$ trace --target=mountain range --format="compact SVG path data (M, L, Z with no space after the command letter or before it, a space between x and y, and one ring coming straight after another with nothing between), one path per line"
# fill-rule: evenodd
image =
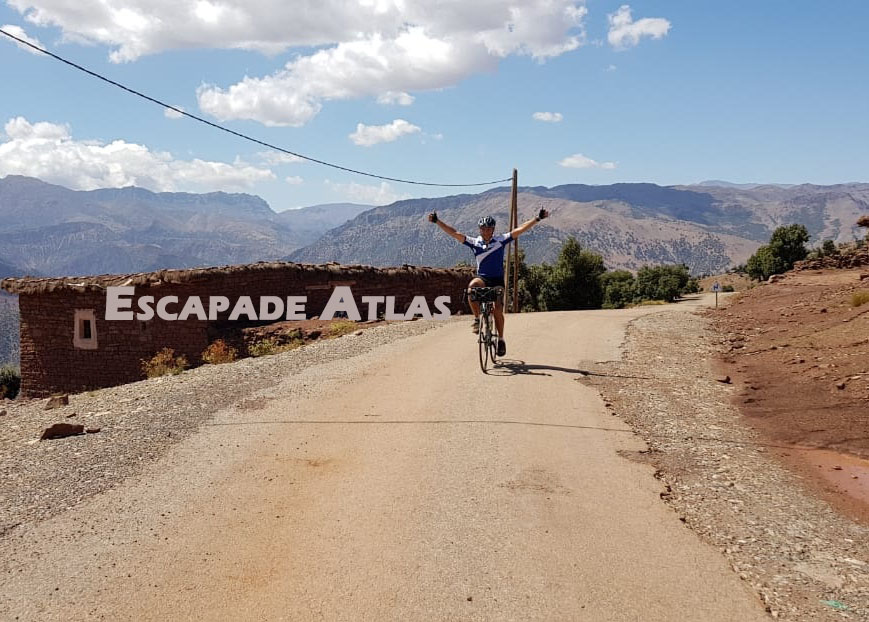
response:
M518 201L520 222L532 217L543 207L552 215L520 239L529 263L556 260L561 242L572 235L585 247L602 254L609 268L635 269L647 264L684 263L696 274L719 272L732 265L744 262L781 225L797 223L805 224L814 241L829 239L846 242L860 236L854 223L860 214L869 211L869 184L847 184L832 186L801 185L797 186L759 185L748 188L717 184L663 187L652 184L616 184L604 186L573 185L519 188ZM289 260L304 262L337 261L341 263L451 265L470 258L467 250L426 221L426 214L437 210L439 218L467 234L476 235L478 218L486 213L494 216L501 231L508 221L509 191L501 187L480 194L403 201L363 212L313 245L291 252Z
M463 232L475 235L477 218L487 213L497 218L499 232L506 228L510 194L508 188L437 198L407 200L380 207L350 204L320 205L277 213L260 197L246 194L155 193L135 187L78 192L29 177L9 176L0 180L0 277L24 274L53 276L148 271L162 268L233 264L285 258L293 261L446 266L471 259L467 250L426 221L431 210ZM869 184L813 185L758 185L711 181L696 185L664 187L645 183L623 183L601 186L575 184L552 187L520 187L518 196L520 221L530 218L544 207L552 216L520 239L529 262L555 261L561 242L574 235L584 247L603 254L608 267L635 269L645 264L686 263L694 273L713 273L744 261L781 224L804 223L816 242L826 239L849 241L860 235L854 225L859 215L869 211Z
M24 273L50 276L148 271L169 267L188 267L242 263L278 259L298 248L310 244L327 231L372 206L347 204L326 205L275 213L262 198L246 194L210 193L206 194L158 193L134 187L88 191L75 191L28 177L8 176L0 180L0 277Z

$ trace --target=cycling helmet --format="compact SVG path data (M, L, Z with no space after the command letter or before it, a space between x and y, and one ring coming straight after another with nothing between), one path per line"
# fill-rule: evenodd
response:
M486 216L479 219L478 224L479 227L494 227L496 223L495 219L491 216Z

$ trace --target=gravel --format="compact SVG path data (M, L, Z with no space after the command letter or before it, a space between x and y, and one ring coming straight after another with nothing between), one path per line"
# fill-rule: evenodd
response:
M717 547L730 562L734 571L760 596L772 618L804 621L831 620L869 620L869 529L837 513L828 504L809 495L794 474L779 464L729 400L738 388L722 382L710 365L720 342L704 318L696 314L664 313L641 317L629 327L623 361L601 365L582 381L598 388L612 413L622 418L646 440L649 450L626 456L653 465L666 488L662 498L701 539Z
M45 411L47 399L24 401L0 401L0 408L8 412L0 421L0 539L23 526L54 516L144 470L146 466L164 455L170 447L212 420L217 412L234 405L247 409L257 408L257 400L250 398L287 378L321 364L355 357L397 340L421 334L442 325L442 321L414 321L378 326L336 339L322 340L295 350L277 355L239 360L231 364L203 366L183 373L71 396L68 405ZM55 423L78 424L96 432L52 440L39 441L44 430Z

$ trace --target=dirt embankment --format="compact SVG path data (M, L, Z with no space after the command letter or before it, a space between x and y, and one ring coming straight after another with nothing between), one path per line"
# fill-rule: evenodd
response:
M864 291L869 298L869 266L847 269L805 270L789 273L778 282L757 287L740 295L729 308L710 313L722 339L721 374L730 376L738 390L734 398L748 422L779 448L778 454L803 474L808 474L825 497L848 510L869 518L869 453L869 302L861 304L854 298Z

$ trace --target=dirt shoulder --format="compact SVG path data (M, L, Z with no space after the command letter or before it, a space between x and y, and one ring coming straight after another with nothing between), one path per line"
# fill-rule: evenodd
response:
M656 474L668 488L661 496L687 526L707 542L719 548L739 577L759 594L773 618L804 621L854 619L869 620L869 527L839 513L807 488L800 477L780 462L764 433L747 425L734 400L743 393L742 385L719 382L714 362L722 347L708 317L688 312L655 314L635 321L629 328L623 361L599 366L583 381L599 389L612 413L624 419L646 440L649 450L627 456L656 466Z
M852 296L858 292L869 292L869 267L853 269L810 270L788 273L781 281L757 287L740 295L727 309L709 315L721 337L720 373L730 376L738 389L732 397L750 425L758 430L769 443L780 446L776 454L805 477L816 491L843 510L869 523L869 350L869 303L852 307Z

